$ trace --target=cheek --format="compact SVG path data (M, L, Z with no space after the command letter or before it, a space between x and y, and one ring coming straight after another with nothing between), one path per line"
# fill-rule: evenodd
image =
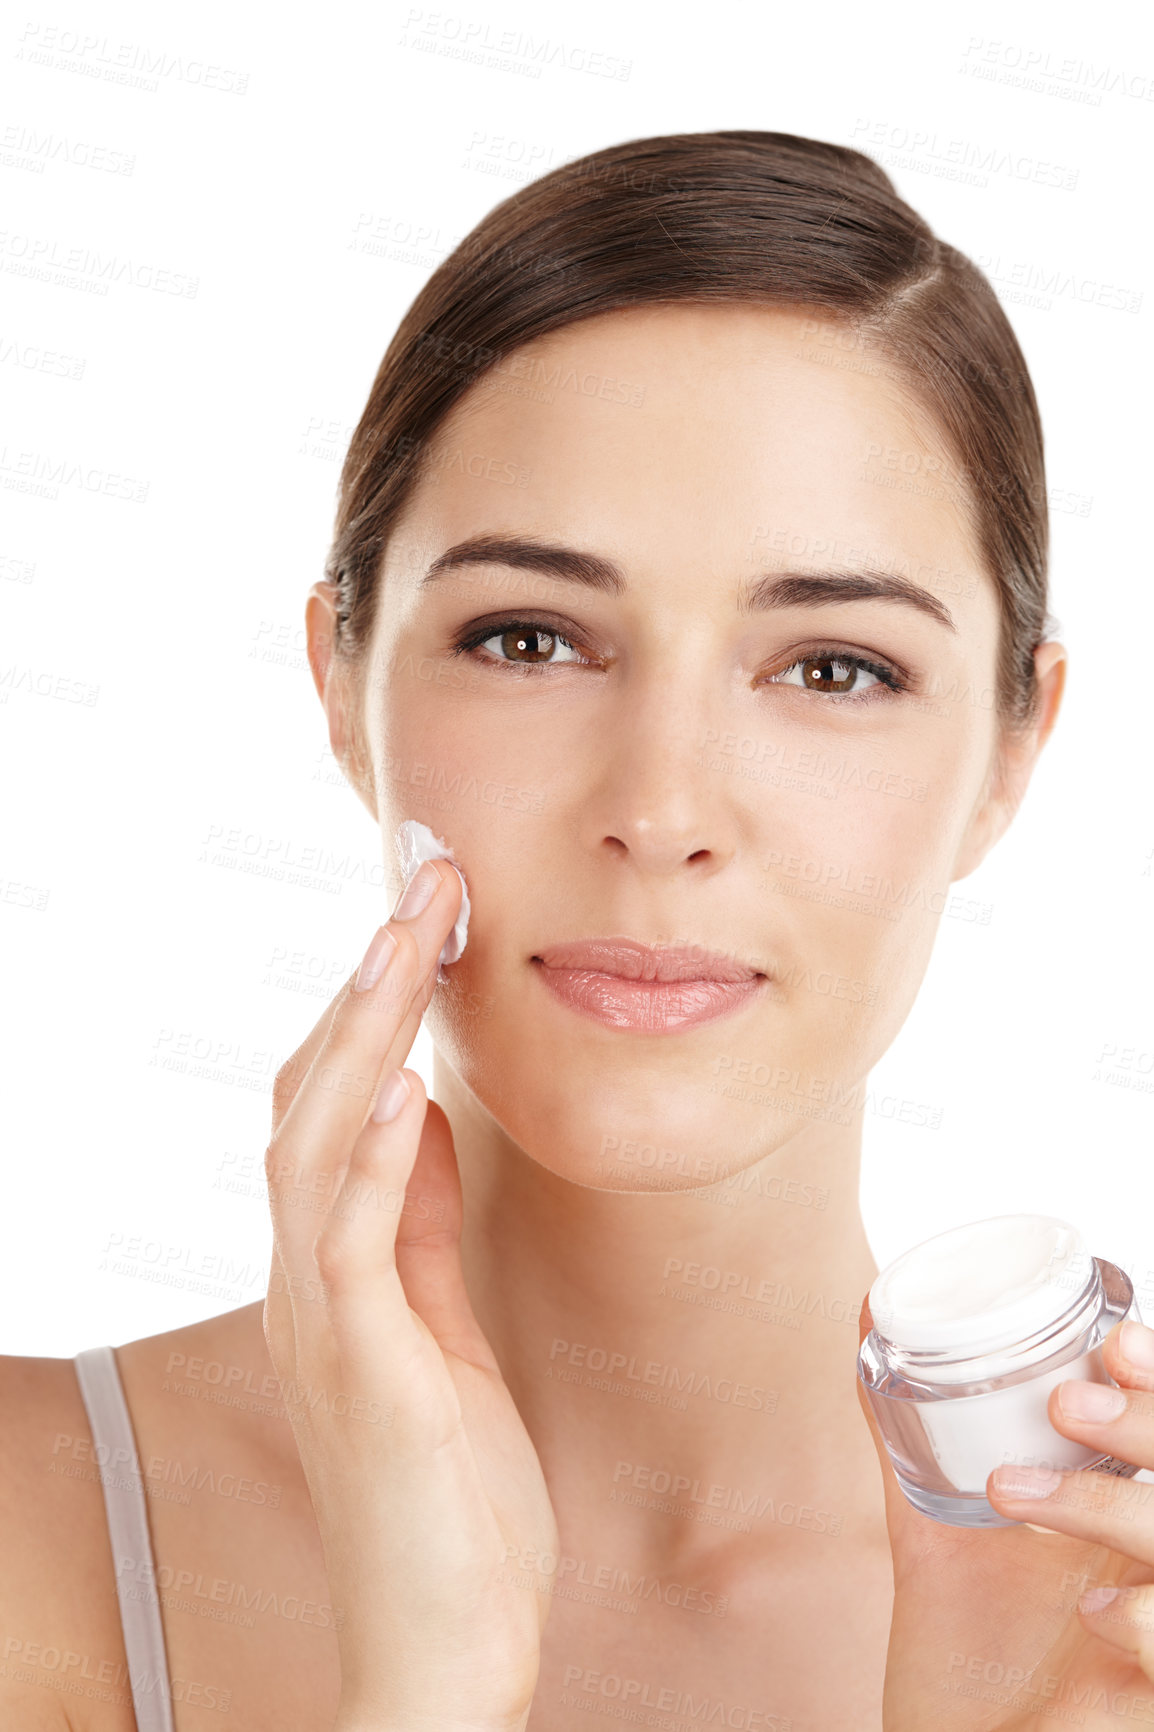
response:
M942 705L942 714L902 716L900 724L859 735L802 729L782 739L780 768L773 762L774 740L760 780L766 794L758 825L772 839L767 859L778 875L816 887L855 891L867 901L902 899L896 887L905 884L925 897L944 890L982 788L993 745L992 726L985 714Z
M954 862L979 790L978 755L958 754L955 741L952 760L945 752L825 752L820 775L775 798L762 825L767 838L761 881L767 893L766 924L771 931L779 922L792 934L799 949L830 966L837 957L853 963L853 972L870 986L870 1002L911 996L923 971L939 917L946 905Z
M555 764L557 753L540 741L540 730L518 724L514 705L497 701L476 701L486 677L472 664L455 659L420 655L416 651L397 655L379 711L368 719L380 743L378 780L388 799L397 798L405 808L403 815L423 818L428 811L489 807L522 809L542 805L543 788L535 765L534 748Z
M460 1040L471 1044L491 1028L496 1000L509 1001L506 975L524 947L534 903L549 902L545 885L558 882L558 854L564 854L564 827L548 821L554 808L540 783L521 773L516 731L504 706L493 704L464 711L459 699L470 683L469 671L439 660L401 657L399 677L393 677L378 725L388 748L377 751L377 786L383 845L390 865L397 826L408 817L424 823L449 847L465 873L471 904L468 940L462 957L451 967L430 1011L431 1027L446 1015Z
M821 748L741 782L750 869L740 876L747 887L735 905L734 940L752 960L755 950L780 988L780 996L765 1001L756 1017L704 1032L692 1056L695 1088L719 1078L731 1110L821 1118L853 1108L856 1087L886 1051L908 1016L926 968L949 892L950 869L975 791L974 767L955 739L951 753L907 750Z

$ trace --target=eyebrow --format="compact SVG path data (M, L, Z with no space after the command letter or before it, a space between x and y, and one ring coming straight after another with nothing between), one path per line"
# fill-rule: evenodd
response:
M872 568L815 573L775 572L753 578L742 587L738 602L739 612L748 613L798 606L819 606L859 600L885 600L914 607L955 633L958 628L946 607L929 592L900 575ZM615 562L593 553L528 537L480 535L453 545L434 559L420 580L421 586L431 584L448 572L474 564L496 564L546 575L616 596L628 590L627 579Z

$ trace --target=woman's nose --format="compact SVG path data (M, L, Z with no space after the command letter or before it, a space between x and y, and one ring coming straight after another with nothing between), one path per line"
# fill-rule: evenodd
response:
M582 814L582 829L587 845L650 874L670 875L689 867L700 874L718 871L733 858L739 843L740 813L731 789L721 785L731 780L708 767L708 756L701 744L706 731L695 716L693 705L679 704L666 693L662 701L634 709L612 742L605 741Z

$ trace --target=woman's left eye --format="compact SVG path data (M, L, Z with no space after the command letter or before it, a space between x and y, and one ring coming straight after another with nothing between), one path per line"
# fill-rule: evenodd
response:
M769 683L791 684L815 692L831 695L845 695L883 685L897 690L899 682L887 670L846 654L828 654L802 658L777 674L768 677Z

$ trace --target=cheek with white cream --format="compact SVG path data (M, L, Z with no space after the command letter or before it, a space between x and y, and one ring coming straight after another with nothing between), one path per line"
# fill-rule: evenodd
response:
M406 819L399 825L394 841L406 884L422 863L435 859L446 859L453 865L461 880L462 894L458 916L440 954L439 970L456 962L465 949L471 908L467 884L463 870L444 841L436 836L428 826L418 820Z

